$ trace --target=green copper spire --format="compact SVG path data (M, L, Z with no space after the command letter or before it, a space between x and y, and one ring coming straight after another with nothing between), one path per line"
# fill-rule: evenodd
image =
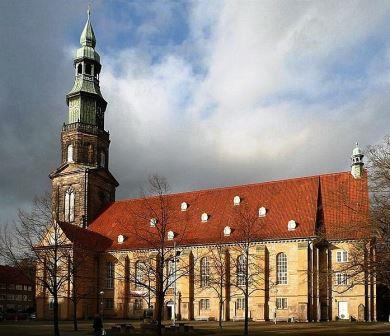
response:
M104 129L104 114L107 104L100 91L99 78L101 67L99 54L95 50L96 40L91 23L90 13L90 9L88 9L87 21L82 32L80 39L81 47L77 49L74 61L75 73L75 81L72 89L67 95L67 103L69 107L68 124L81 123L96 126L100 129Z
M96 40L95 36L90 20L90 8L88 8L87 15L87 21L84 28L80 38L80 43L82 46L86 46L94 48L96 44Z

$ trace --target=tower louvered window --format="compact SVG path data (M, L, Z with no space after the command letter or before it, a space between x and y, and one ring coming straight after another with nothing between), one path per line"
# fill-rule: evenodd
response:
M73 222L75 218L74 208L75 204L75 193L73 189L71 188L70 188L66 191L65 196L64 216L66 222Z
M277 278L277 284L287 284L287 257L285 253L279 253L276 258Z

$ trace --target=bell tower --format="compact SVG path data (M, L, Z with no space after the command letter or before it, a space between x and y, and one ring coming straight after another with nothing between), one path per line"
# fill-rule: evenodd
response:
M109 134L104 128L104 120L107 103L100 92L99 78L101 67L99 54L95 51L96 41L95 35L91 24L90 11L88 10L87 20L80 38L81 47L76 52L74 60L75 78L73 87L66 97L68 108L67 122L63 125L61 133L61 165L50 176L52 183L52 208L54 220L69 222L86 228L108 203L115 200L115 189L119 184L109 171L109 147L110 143Z

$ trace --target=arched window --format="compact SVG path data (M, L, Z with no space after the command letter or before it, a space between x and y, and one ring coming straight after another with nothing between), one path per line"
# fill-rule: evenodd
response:
M106 156L104 151L101 151L100 154L100 165L101 167L105 167L106 163Z
M136 264L136 284L136 288L142 288L145 280L145 266L144 262L140 261L137 261Z
M276 258L276 262L277 280L277 284L287 284L287 257L285 253L279 253Z
M64 216L66 222L73 222L74 220L74 211L75 197L75 193L73 189L71 188L70 188L66 191L65 196Z
M209 262L207 257L203 257L200 261L200 283L201 287L206 287L210 285L210 277Z
M80 64L82 63L78 64L77 68L77 72L78 74L82 74L82 64Z
M242 286L245 285L245 259L244 255L240 255L237 259L237 284L238 286Z
M73 144L72 146L71 144L67 146L67 161L68 163L73 162Z

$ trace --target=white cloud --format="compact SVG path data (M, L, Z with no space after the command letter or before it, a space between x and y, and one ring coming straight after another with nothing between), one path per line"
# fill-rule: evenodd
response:
M360 2L356 1L332 2L214 2L211 6L205 2L194 2L189 14L190 34L187 40L155 61L141 47L124 50L118 54L102 55L104 69L102 79L103 92L109 102L107 121L113 139L111 164L124 183L122 194L137 192L129 189L149 173L158 172L165 175L177 189L222 184L237 183L348 169L349 153L356 138L366 145L387 133L388 113L383 111L388 105L387 89L389 74L389 45L385 59L378 59L379 55L366 62L368 77L356 82L332 72L330 65L334 63L348 64L348 57L355 52L363 53L360 48L371 37L390 27L384 24L390 8L388 2ZM335 103L331 97L341 93L349 91ZM154 33L145 25L141 30L146 33ZM166 10L161 17L173 18ZM290 93L297 99L286 99ZM348 95L358 90L355 95Z

